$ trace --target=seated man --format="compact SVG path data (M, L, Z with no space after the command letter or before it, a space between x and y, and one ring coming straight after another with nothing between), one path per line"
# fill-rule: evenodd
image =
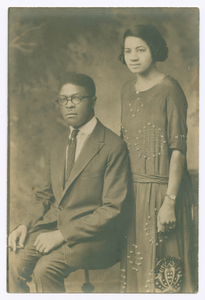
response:
M126 215L128 184L128 157L125 143L114 133L102 125L94 115L95 95L95 84L91 78L82 74L66 73L60 84L58 102L63 118L69 127L69 131L59 137L53 144L47 157L45 181L35 196L35 200L29 205L27 216L22 220L20 225L9 235L9 247L13 250L9 254L9 292L29 292L28 282L33 274L37 292L65 292L64 279L72 272L78 269L98 269L110 267L119 261L120 252L126 220Z

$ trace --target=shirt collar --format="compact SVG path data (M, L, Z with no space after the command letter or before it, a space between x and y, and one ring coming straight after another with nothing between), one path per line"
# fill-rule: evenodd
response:
M91 120L81 127L77 129L79 129L79 133L82 133L87 136L91 134L95 127L97 123L97 120L95 116L91 119ZM70 128L70 132L69 137L71 136L72 132L74 129L71 125Z

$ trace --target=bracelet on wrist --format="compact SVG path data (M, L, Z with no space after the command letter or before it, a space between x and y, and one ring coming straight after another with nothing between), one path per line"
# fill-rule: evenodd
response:
M168 197L170 200L175 201L176 200L176 196L172 195L170 195L166 194L165 197Z

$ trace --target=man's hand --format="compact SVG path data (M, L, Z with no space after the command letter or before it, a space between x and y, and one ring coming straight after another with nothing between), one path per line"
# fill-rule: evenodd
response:
M35 246L37 251L41 253L45 254L57 248L62 245L65 241L60 231L58 230L50 232L48 232L39 234L34 243L34 247Z
M176 226L175 207L175 202L171 200L170 200L165 197L164 201L159 211L157 218L157 222L158 232L168 232Z
M16 253L17 248L24 248L24 244L27 234L27 227L24 225L19 225L15 230L10 233L9 238L9 247Z

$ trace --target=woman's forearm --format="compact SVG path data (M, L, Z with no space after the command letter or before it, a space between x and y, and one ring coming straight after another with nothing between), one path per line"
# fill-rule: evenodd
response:
M173 150L170 163L169 179L167 191L167 195L165 197L162 205L159 211L157 219L157 223L158 231L163 231L161 232L169 231L176 226L175 205L175 197L177 196L183 173L185 160L185 155L181 152L178 150Z
M173 150L170 162L169 181L168 183L167 194L177 196L183 173L185 161L185 156L181 151L177 150Z

